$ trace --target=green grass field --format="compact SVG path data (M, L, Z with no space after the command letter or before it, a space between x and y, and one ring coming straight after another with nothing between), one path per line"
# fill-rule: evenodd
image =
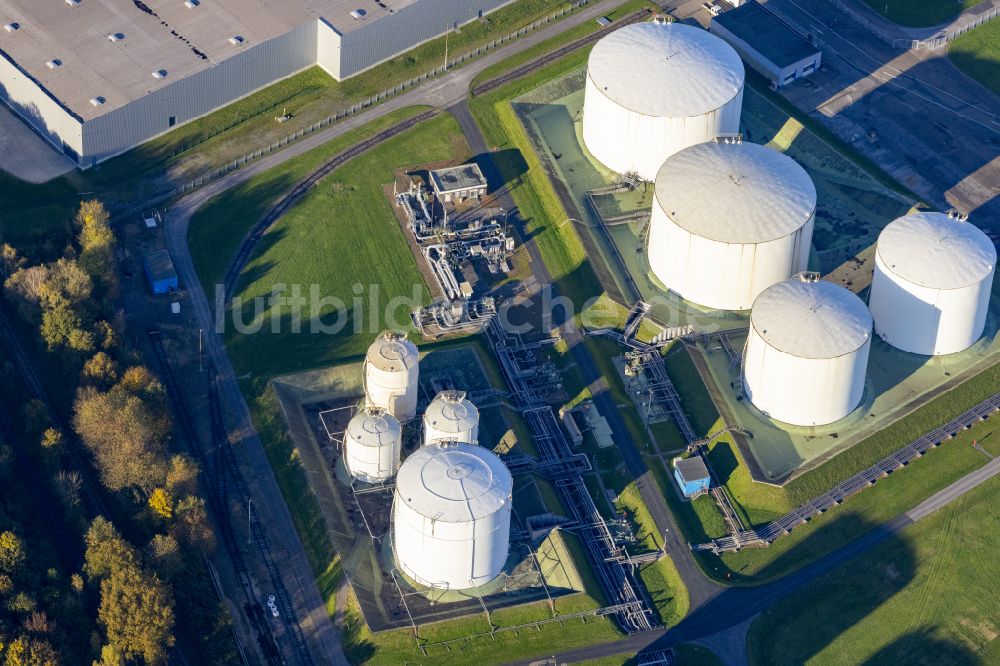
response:
M855 560L772 606L752 624L748 639L752 664L798 663L825 664L988 664L1000 661L1000 602L995 591L1000 589L1000 574L995 564L1000 535L996 529L1000 499L1000 478L995 477L944 508L902 531L859 559Z
M913 27L925 27L934 26L952 19L964 10L982 2L984 0L864 0L868 5L879 14L901 25Z
M1000 96L1000 20L993 19L954 40L949 43L948 56L957 67L995 93Z

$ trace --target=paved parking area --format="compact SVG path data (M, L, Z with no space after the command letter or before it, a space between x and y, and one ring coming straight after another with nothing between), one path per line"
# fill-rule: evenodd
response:
M0 105L0 169L20 179L33 183L42 183L57 177L74 169L76 165L55 149L32 130L6 106Z

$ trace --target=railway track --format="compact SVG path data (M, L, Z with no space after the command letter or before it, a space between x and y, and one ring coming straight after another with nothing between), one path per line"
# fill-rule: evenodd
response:
M576 40L493 79L487 81L473 88L472 95L480 95L500 87L548 64L582 47L595 42L612 32L620 28L640 21L649 16L652 12L647 9L632 14L610 24L591 34Z
M768 545L778 538L791 532L795 527L805 524L813 517L823 513L919 458L929 451L957 435L960 431L968 429L1000 412L1000 393L997 393L945 424L931 431L884 458L871 467L864 470L847 479L825 493L816 497L774 521L756 529L742 530L730 536L700 544L692 545L692 550L708 550L718 553L738 550L747 545Z
M282 622L292 640L292 647L302 664L313 664L288 594L280 578L269 544L252 507L251 497L228 442L216 382L214 366L210 365L207 376L212 435L211 445L206 447L198 436L182 393L172 369L159 331L153 330L148 335L159 364L165 387L174 407L175 418L188 441L188 450L199 462L203 472L211 509L224 547L240 582L247 616L258 634L262 651L270 664L277 665L283 664L274 634L261 608L240 543L233 526L230 502L236 499L250 508L251 536L261 554L275 591L276 600L281 606Z
M88 462L83 457L78 449L82 443L76 439L72 429L66 428L53 408L50 400L29 359L5 313L0 310L0 336L8 349L20 376L31 396L42 403L51 424L60 430L68 441L65 451L73 468L80 473L82 497L89 516L94 517L101 515L110 516L106 506L97 490L99 486L94 477Z

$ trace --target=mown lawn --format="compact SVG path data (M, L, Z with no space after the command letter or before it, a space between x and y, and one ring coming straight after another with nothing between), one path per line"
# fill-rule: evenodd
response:
M748 643L753 664L805 663L816 664L988 664L1000 661L1000 604L996 592L1000 587L1000 571L996 566L996 552L1000 544L1000 533L995 528L1000 515L1000 478L995 477L945 507L901 531L871 551L767 609L751 626Z
M934 26L952 19L966 9L978 4L984 0L864 0L868 5L879 14L900 25L914 27L925 27Z
M590 617L508 631L497 632L493 638L488 635L453 644L450 650L442 646L426 646L426 657L418 649L412 631L407 629L393 630L372 634L363 621L355 598L352 592L345 614L347 628L343 635L345 650L352 663L397 665L407 663L491 666L546 653L554 649L568 649L617 640L623 636L608 617ZM557 614L564 615L596 608L604 603L599 585L574 534L563 533L562 537L579 570L586 592L556 598L554 602ZM419 640L425 645L440 641L464 637L474 633L488 632L490 628L482 614L455 620L424 625L419 628ZM490 613L495 627L509 627L553 617L547 602L536 602Z
M957 67L1000 96L1000 20L993 19L950 42L948 56Z

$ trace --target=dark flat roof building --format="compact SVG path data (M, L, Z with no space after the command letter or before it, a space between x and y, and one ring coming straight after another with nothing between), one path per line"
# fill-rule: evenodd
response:
M752 1L712 18L710 31L728 42L750 66L774 83L776 87L781 87L812 73L819 67L821 60L821 51L782 20L756 2Z

